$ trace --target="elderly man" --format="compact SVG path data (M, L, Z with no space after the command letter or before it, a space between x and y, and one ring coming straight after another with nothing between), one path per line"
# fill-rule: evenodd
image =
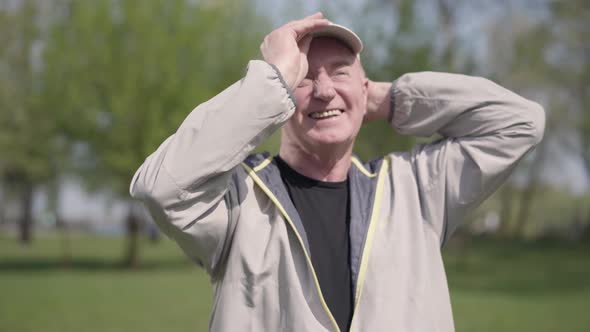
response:
M350 30L331 23L318 14L289 23L271 32L260 46L264 61L251 60L244 78L191 112L177 131L149 156L133 177L131 195L144 201L162 230L177 242L188 255L208 271L215 292L210 331L453 331L453 322L447 285L440 250L466 213L472 210L504 181L519 160L540 141L545 126L542 107L482 78L431 72L405 74L392 83L377 83L366 79L358 55L362 48L361 40ZM422 136L441 135L443 139L414 147L411 152L393 153L365 164L352 155L353 144L363 121L387 120L399 133ZM279 156L249 153L278 128L282 133Z

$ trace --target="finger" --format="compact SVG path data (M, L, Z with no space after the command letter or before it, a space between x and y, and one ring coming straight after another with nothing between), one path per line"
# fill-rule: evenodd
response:
M285 27L289 27L295 25L300 24L305 21L308 20L320 19L324 19L323 14L324 13L318 12L301 19L291 21L283 25Z
M297 24L292 25L290 28L295 32L297 36L297 40L301 39L304 36L308 33L312 31L329 25L331 22L326 19L314 19L310 20L302 21Z
M324 18L322 12L317 12L304 18L303 20L309 19L320 18Z
M287 23L282 27L290 27L294 25L298 25L307 21L312 20L325 19L322 12L317 12L304 18L298 20L294 20Z

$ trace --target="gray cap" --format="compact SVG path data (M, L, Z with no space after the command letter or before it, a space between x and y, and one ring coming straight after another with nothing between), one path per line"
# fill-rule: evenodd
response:
M331 23L327 26L315 30L310 34L314 37L332 37L337 39L341 41L347 45L355 54L359 54L363 49L363 44L361 40L358 35L351 30L341 25Z

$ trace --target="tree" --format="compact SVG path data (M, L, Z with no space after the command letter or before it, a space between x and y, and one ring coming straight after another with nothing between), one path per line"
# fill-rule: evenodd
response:
M531 96L545 105L547 114L547 123L543 142L520 170L520 179L519 184L521 188L517 218L510 234L521 237L526 230L526 224L531 218L533 201L539 191L543 166L551 160L550 142L558 142L559 146L571 146L571 153L578 154L587 161L587 148L590 141L585 132L586 128L590 128L590 117L586 111L588 107L588 96L587 87L590 80L590 52L584 37L590 26L590 7L583 1L576 1L552 2L540 7L546 9L548 15L533 17L530 14L532 4L521 8L505 6L504 10L506 14L490 28L490 50L496 50L491 58L490 67L498 81L520 93ZM590 168L587 166L587 174L590 179Z
M430 41L429 32L419 19L420 14L414 2L409 0L402 0L398 1L387 1L367 2L364 9L362 25L353 28L362 36L365 47L362 56L363 64L370 79L377 81L390 81L408 72L433 69L434 65L432 54L433 47ZM365 159L374 158L396 150L407 150L416 142L415 138L401 135L393 131L388 123L377 122L367 124L362 127L355 146L355 152Z
M584 164L587 179L590 179L590 115L588 111L590 107L590 46L587 40L587 34L590 29L590 6L587 1L577 0L551 3L550 7L556 23L553 27L554 47L559 52L554 61L558 74L555 84L560 87L559 91L567 95L562 105L562 110L568 110L571 115L572 123L577 135L578 144L574 144L574 149L580 156ZM587 224L590 224L590 208L586 207L588 214Z
M0 42L3 46L0 50L0 109L0 170L1 181L4 188L18 193L22 212L19 224L21 242L26 244L32 241L32 205L34 189L40 184L50 181L58 175L58 166L64 158L64 146L59 134L59 124L52 119L51 115L44 106L45 102L42 87L40 51L43 43L42 32L39 26L40 13L36 1L24 0L13 8L0 5Z
M247 61L256 55L266 23L253 13L247 3L236 1L207 2L150 0L104 1L85 2L64 0L57 9L56 20L45 54L46 82L55 82L45 87L55 102L54 107L60 107L67 135L78 146L75 164L91 188L108 188L116 196L129 201L130 209L127 225L130 245L124 262L132 267L138 264L137 233L139 216L133 214L128 193L128 187L134 172L147 156L167 137L172 134L195 105L208 99L242 76Z

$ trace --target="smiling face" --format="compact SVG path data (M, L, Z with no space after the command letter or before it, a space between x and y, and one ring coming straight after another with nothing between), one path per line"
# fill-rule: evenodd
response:
M291 144L295 144L307 151L312 151L326 146L351 148L362 124L366 109L367 91L368 83L358 58L349 48L336 39L323 37L313 39L308 54L309 71L306 77L294 91L297 107L295 113L283 127L283 140L289 140Z

